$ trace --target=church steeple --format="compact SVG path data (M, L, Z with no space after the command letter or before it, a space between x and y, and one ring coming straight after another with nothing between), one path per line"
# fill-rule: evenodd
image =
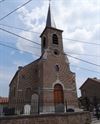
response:
M51 51L52 53L52 50L54 54L61 54L59 53L63 52L63 46L62 37L62 33L63 31L59 29L57 29L55 23L53 19L52 12L51 14L50 2L49 4L47 17L46 26L44 30L40 36L41 38L41 50L42 54L47 50Z
M49 4L48 12L47 16L46 27L49 27L56 28L56 26L51 12L50 2Z

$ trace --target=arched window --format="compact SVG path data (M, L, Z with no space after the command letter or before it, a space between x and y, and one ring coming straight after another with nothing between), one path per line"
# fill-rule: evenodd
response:
M60 84L56 84L54 87L54 102L55 108L55 112L64 112L64 95L62 86Z
M56 49L55 48L54 53L55 55L59 55L59 51Z
M53 44L57 44L58 46L58 38L56 34L53 34L52 38Z
M38 104L39 100L38 102L39 97L38 94L34 93L31 98L31 112L34 113L38 113L39 109L38 106L39 108L39 102Z
M14 86L13 91L13 96L15 97L16 92L16 88Z
M56 72L59 72L59 65L55 65L55 68Z
M29 87L27 88L26 89L25 94L26 100L27 102L31 101L31 88Z
M42 45L43 43L43 48L46 48L46 37L43 37L42 42L43 42Z

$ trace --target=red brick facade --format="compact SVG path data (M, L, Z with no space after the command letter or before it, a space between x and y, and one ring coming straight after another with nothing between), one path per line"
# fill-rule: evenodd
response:
M9 107L13 107L21 112L22 112L25 104L30 104L33 109L32 113L35 112L53 112L57 111L59 112L63 112L66 110L66 106L72 108L77 108L77 94L76 90L75 73L71 72L70 70L69 63L68 59L64 53L63 48L62 34L62 30L59 30L55 28L50 27L46 27L41 35L41 53L42 51L41 57L37 60L19 69L12 80L10 84L9 101ZM36 110L35 104L36 100L38 105L38 110ZM55 92L55 86L58 87L58 91L56 90Z

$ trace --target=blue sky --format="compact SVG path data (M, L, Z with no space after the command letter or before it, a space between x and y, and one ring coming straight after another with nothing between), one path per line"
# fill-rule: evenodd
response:
M80 0L82 1L76 0L54 0L51 2L51 6L53 15L57 28L64 30L63 34L63 38L67 38L77 40L83 41L91 43L96 43L100 44L100 1L98 0ZM40 54L40 47L30 42L27 41L7 33L0 30L0 43L6 44L14 47L18 49L19 49L19 51L9 48L0 45L0 96L8 96L9 88L9 84L13 76L17 70L19 66L23 66L37 59ZM10 25L13 26L26 29L37 33L28 32L10 28L0 25L0 27L32 40L40 44L40 40L39 36L40 34L43 30L45 26L46 19L48 7L48 0L33 0L24 7L17 11L13 13L1 21L0 20L0 24ZM70 40L63 39L64 47L65 52L76 57L89 61L93 63L100 64L100 45L93 45L87 44L80 42L73 42ZM76 77L77 89L81 86L84 81L89 77L95 77L100 78L100 73L96 73L81 69L76 66L80 66L84 68L90 69L94 71L100 72L100 67L95 66L87 64L83 62L70 58L69 59L71 67L71 70L76 73ZM27 1L28 0L5 0L4 2L0 3L0 18L7 14L13 10ZM97 55L95 56L77 55L71 53ZM39 47L38 50L34 47ZM30 53L26 53L23 51L26 51ZM79 91L78 89L78 94L80 94Z

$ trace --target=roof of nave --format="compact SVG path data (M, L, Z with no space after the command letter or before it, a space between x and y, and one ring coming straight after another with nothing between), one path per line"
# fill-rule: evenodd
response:
M35 67L36 69L36 67L41 59L43 57L41 56L40 58L22 67L23 66L19 66L18 69L12 79L9 85L9 87L12 83L14 79L15 81L15 77L16 79L18 75L20 72L23 74L27 73L28 70L28 72L33 70Z

